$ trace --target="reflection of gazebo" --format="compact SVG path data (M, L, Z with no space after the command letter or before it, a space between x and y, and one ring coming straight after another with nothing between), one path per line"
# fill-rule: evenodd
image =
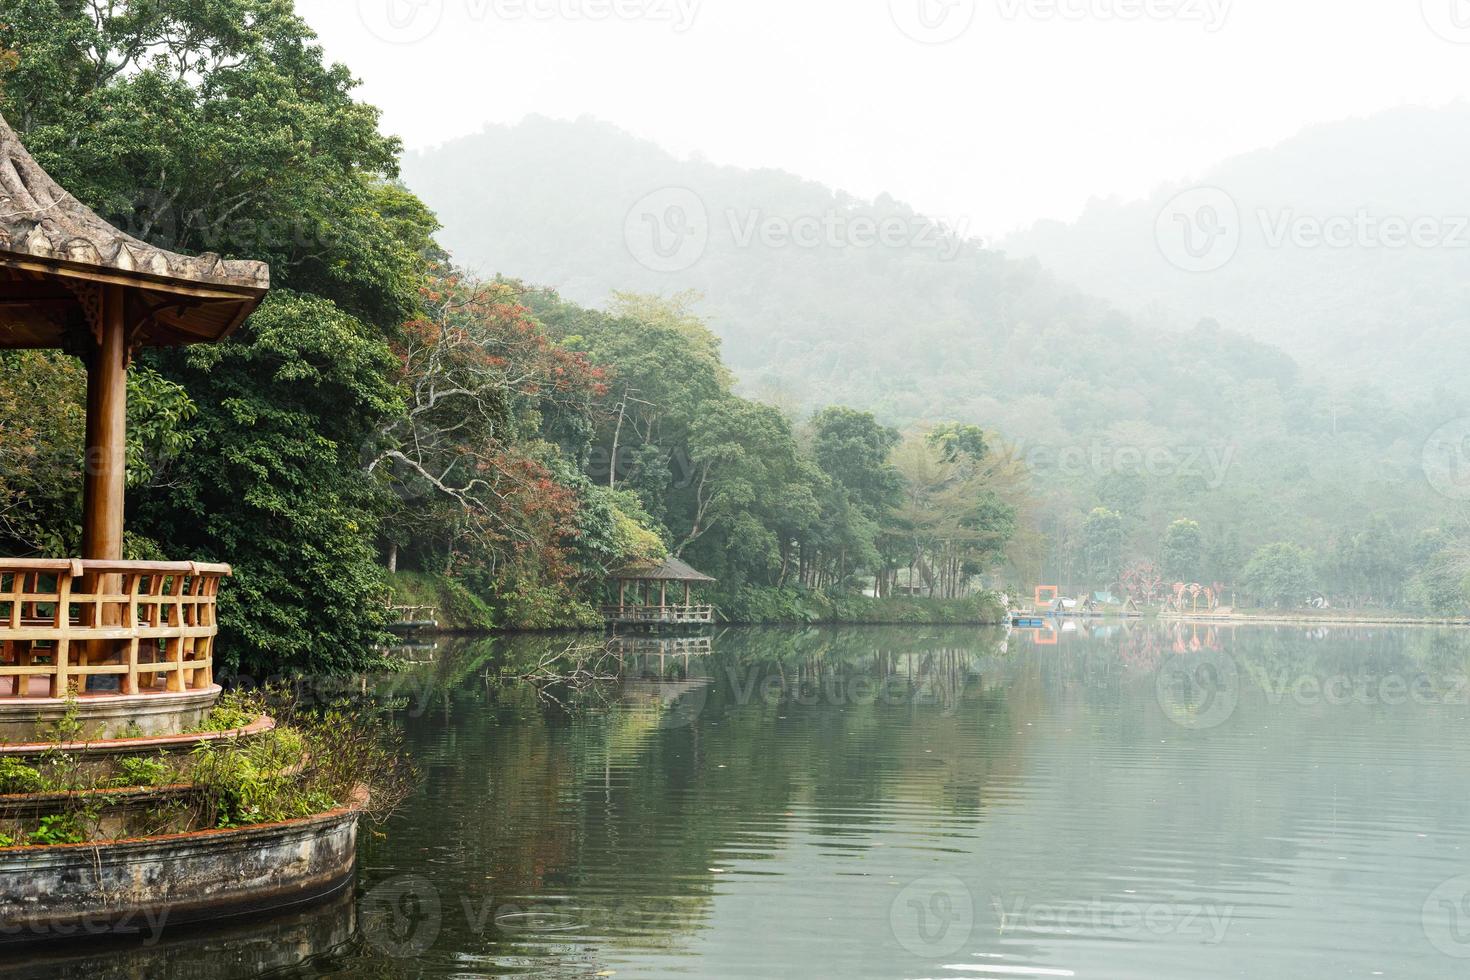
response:
M54 182L31 157L8 124L0 118L0 348L63 349L80 357L87 368L86 445L81 559L0 559L0 675L12 697L60 698L74 688L85 692L90 675L117 675L119 695L210 690L216 588L229 567L182 562L122 562L126 472L127 370L138 348L218 341L239 326L260 303L270 287L268 268L261 263L176 255L133 238L110 226Z
M663 625L708 624L713 622L714 610L713 605L702 605L694 603L694 587L713 584L716 580L699 572L680 559L671 557L660 564L631 567L615 575L619 586L619 603L604 609L604 618L610 625ZM683 601L669 602L670 585L682 589Z

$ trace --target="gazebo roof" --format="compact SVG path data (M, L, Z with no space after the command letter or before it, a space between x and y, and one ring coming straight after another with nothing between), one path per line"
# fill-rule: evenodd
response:
M102 287L126 286L131 346L172 346L218 340L232 332L255 310L269 289L269 269L264 263L222 259L217 255L183 256L149 245L111 226L58 185L33 159L9 124L0 116L0 348L66 348L70 333L96 325Z
M660 565L631 566L618 573L615 578L622 581L649 581L682 582L693 584L712 584L718 580L697 571L679 558L670 557Z

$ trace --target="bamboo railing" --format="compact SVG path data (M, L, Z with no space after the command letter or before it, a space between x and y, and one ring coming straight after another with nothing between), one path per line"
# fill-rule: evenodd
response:
M29 559L0 559L0 696L65 698L69 693L140 694L200 690L213 685L213 645L217 633L216 600L220 581L231 574L230 566L217 564ZM87 691L90 677L119 677L117 691ZM32 687L35 678L46 678L43 692Z

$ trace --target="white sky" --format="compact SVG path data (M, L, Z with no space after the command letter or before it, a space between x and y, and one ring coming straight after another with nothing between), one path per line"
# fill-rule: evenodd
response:
M1470 94L1470 0L298 0L298 9L321 35L330 58L346 62L365 82L361 97L385 109L385 127L417 149L532 113L561 118L595 115L682 155L698 152L718 164L778 167L868 198L883 190L973 234L992 238L1041 218L1072 219L1091 196L1140 197L1162 181L1187 177L1228 156L1282 140L1307 125L1410 103L1438 105ZM924 37L960 35L943 44L920 43L899 27Z

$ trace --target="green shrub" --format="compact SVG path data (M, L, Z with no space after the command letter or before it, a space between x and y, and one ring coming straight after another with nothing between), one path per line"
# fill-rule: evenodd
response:
M43 817L37 829L28 836L28 844L36 846L44 846L85 843L87 838L82 828L82 821L78 814L68 813Z
M222 695L204 722L203 731L212 733L235 731L247 727L265 714L263 698L257 693L251 692L233 691Z
M221 743L201 743L194 752L190 775L192 781L205 800L206 817L217 827L225 828L283 821L333 809L336 802L304 786L297 769L304 760L305 743L300 733L288 728L278 728L265 735L244 741L234 738Z
M0 759L0 795L13 795L39 793L45 789L46 781L39 770L9 758Z
M119 787L150 787L166 785L174 780L175 774L172 767L162 758L128 757L119 761L112 785Z

